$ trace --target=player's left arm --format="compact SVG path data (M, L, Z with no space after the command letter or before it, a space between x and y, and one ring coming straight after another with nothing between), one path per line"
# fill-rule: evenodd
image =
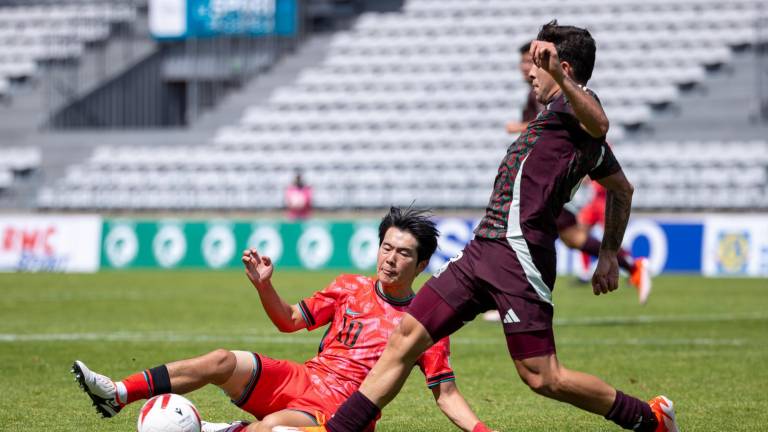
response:
M432 391L438 406L445 415L457 426L464 431L481 432L491 432L488 428L480 421L460 392L455 382L455 375L450 365L450 341L447 337L440 340L422 354L417 361L417 363L425 376L427 385Z
M432 388L432 391L438 406L445 415L458 427L464 431L471 432L487 432L491 430L481 422L459 390L455 381L445 381Z
M612 174L597 180L599 184L606 188L607 192L606 199L604 233L599 255L597 267L592 278L593 291L595 295L605 294L618 288L618 271L617 254L620 248L631 211L631 205L634 188L624 174L623 170L619 170Z
M604 137L609 129L609 121L599 101L582 86L572 79L569 64L560 60L555 45L550 42L536 40L532 42L531 49L532 58L536 66L549 73L564 93L583 129L593 137Z

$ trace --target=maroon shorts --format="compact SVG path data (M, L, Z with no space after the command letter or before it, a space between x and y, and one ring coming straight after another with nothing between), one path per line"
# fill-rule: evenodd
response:
M503 328L507 337L508 347L513 358L520 359L554 353L555 348L552 330L553 308L551 302L551 291L554 287L556 272L556 251L525 242L526 249L517 253L506 239L481 239L473 239L461 253L429 279L409 308L409 313L425 326L433 340L438 340L456 331L478 314L496 308L501 315Z
M562 231L578 224L577 218L575 214L565 208L563 208L560 214L556 220L556 225L558 232Z

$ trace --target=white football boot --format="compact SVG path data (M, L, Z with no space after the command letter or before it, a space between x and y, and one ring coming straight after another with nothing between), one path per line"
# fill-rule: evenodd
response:
M201 423L201 432L225 432L238 431L242 429L242 426L245 426L249 424L248 422L240 421L235 421L231 423L215 423L203 421Z
M92 371L82 362L76 359L71 370L83 391L91 398L93 404L98 412L105 418L113 417L122 409L122 405L116 401L116 387L114 382L110 378Z

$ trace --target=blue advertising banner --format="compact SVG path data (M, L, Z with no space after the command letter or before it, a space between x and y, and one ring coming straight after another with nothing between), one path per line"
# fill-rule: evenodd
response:
M153 37L163 40L174 40L190 38L206 38L220 36L233 36L237 35L250 36L278 35L285 36L295 35L297 31L297 0L151 0L149 4L150 12L150 30Z
M625 233L624 246L636 257L648 257L652 271L656 274L664 272L673 273L700 273L702 269L702 248L704 225L703 220L665 220L646 218L639 218L631 220ZM434 271L440 268L444 263L457 254L472 237L477 220L455 219L443 219L438 222L438 228L441 233L438 250L430 263L429 270ZM581 252L569 249L558 240L557 245L558 274L578 274L583 267ZM596 229L594 233L600 238L601 233Z

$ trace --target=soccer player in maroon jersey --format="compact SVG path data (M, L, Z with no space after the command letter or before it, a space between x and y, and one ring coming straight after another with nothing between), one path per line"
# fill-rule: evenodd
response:
M531 87L526 98L526 103L522 110L521 121L511 121L506 124L506 131L511 134L521 133L526 130L528 124L535 119L539 112L543 111L544 107L537 99L532 87L532 81L530 78L530 71L533 64L533 60L530 51L531 42L522 45L519 49L520 56L519 69L524 79Z
M589 268L589 256L598 257L600 248L600 241L590 234L590 228L598 223L602 225L605 219L597 213L604 213L604 194L598 189L594 199L583 209L579 212L578 216L567 207L563 208L556 220L558 235L563 243L569 248L583 251L585 268ZM532 79L530 72L533 62L529 42L520 47L520 56L519 69L525 81L531 86L522 113L522 121L518 122L514 121L508 122L506 126L507 133L522 133L544 107L537 99L532 84ZM647 258L641 257L637 259L633 259L628 251L622 248L617 255L619 267L629 273L629 281L636 289L640 303L645 304L651 292L652 283ZM484 319L488 321L499 321L501 316L495 311L491 310L484 314Z
M629 216L633 187L627 180L605 139L609 124L597 97L584 87L591 76L595 59L595 43L588 31L577 27L561 26L554 21L542 27L530 49L534 63L531 73L537 98L546 107L509 148L500 165L486 214L476 230L474 239L421 289L404 318L391 337L386 350L360 387L324 426L298 429L308 431L353 432L363 430L398 393L418 356L436 341L456 331L479 314L494 307L504 313L503 322L508 348L520 378L536 393L605 417L624 428L642 432L677 432L672 402L661 395L647 402L625 394L594 376L567 369L557 359L552 326L553 310L552 295L555 279L556 262L554 245L557 235L555 220L576 187L587 174L607 188L605 233L592 283L595 295L606 294L618 288L617 256ZM293 429L280 427L273 430L279 432Z
M165 393L187 393L209 384L217 385L242 409L252 414L261 421L252 424L237 422L230 424L203 423L203 432L226 431L268 432L277 424L300 426L316 425L333 415L340 404L357 389L384 350L390 335L404 316L404 312L415 296L412 287L413 280L424 270L437 246L437 229L422 211L392 208L380 223L376 278L357 275L341 275L327 287L294 305L286 303L271 284L273 265L269 257L259 255L255 249L245 250L242 258L248 277L257 290L266 313L280 332L292 332L302 329L313 330L330 324L321 341L318 355L302 364L271 358L261 353L220 349L196 358L169 363L134 374L118 382L90 370L79 360L73 366L73 374L103 417L113 417L128 403ZM449 361L449 339L441 339L415 360L426 377L427 386L433 391L438 406L461 430L470 431L483 426L459 391ZM373 430L374 423L366 423L367 430Z

